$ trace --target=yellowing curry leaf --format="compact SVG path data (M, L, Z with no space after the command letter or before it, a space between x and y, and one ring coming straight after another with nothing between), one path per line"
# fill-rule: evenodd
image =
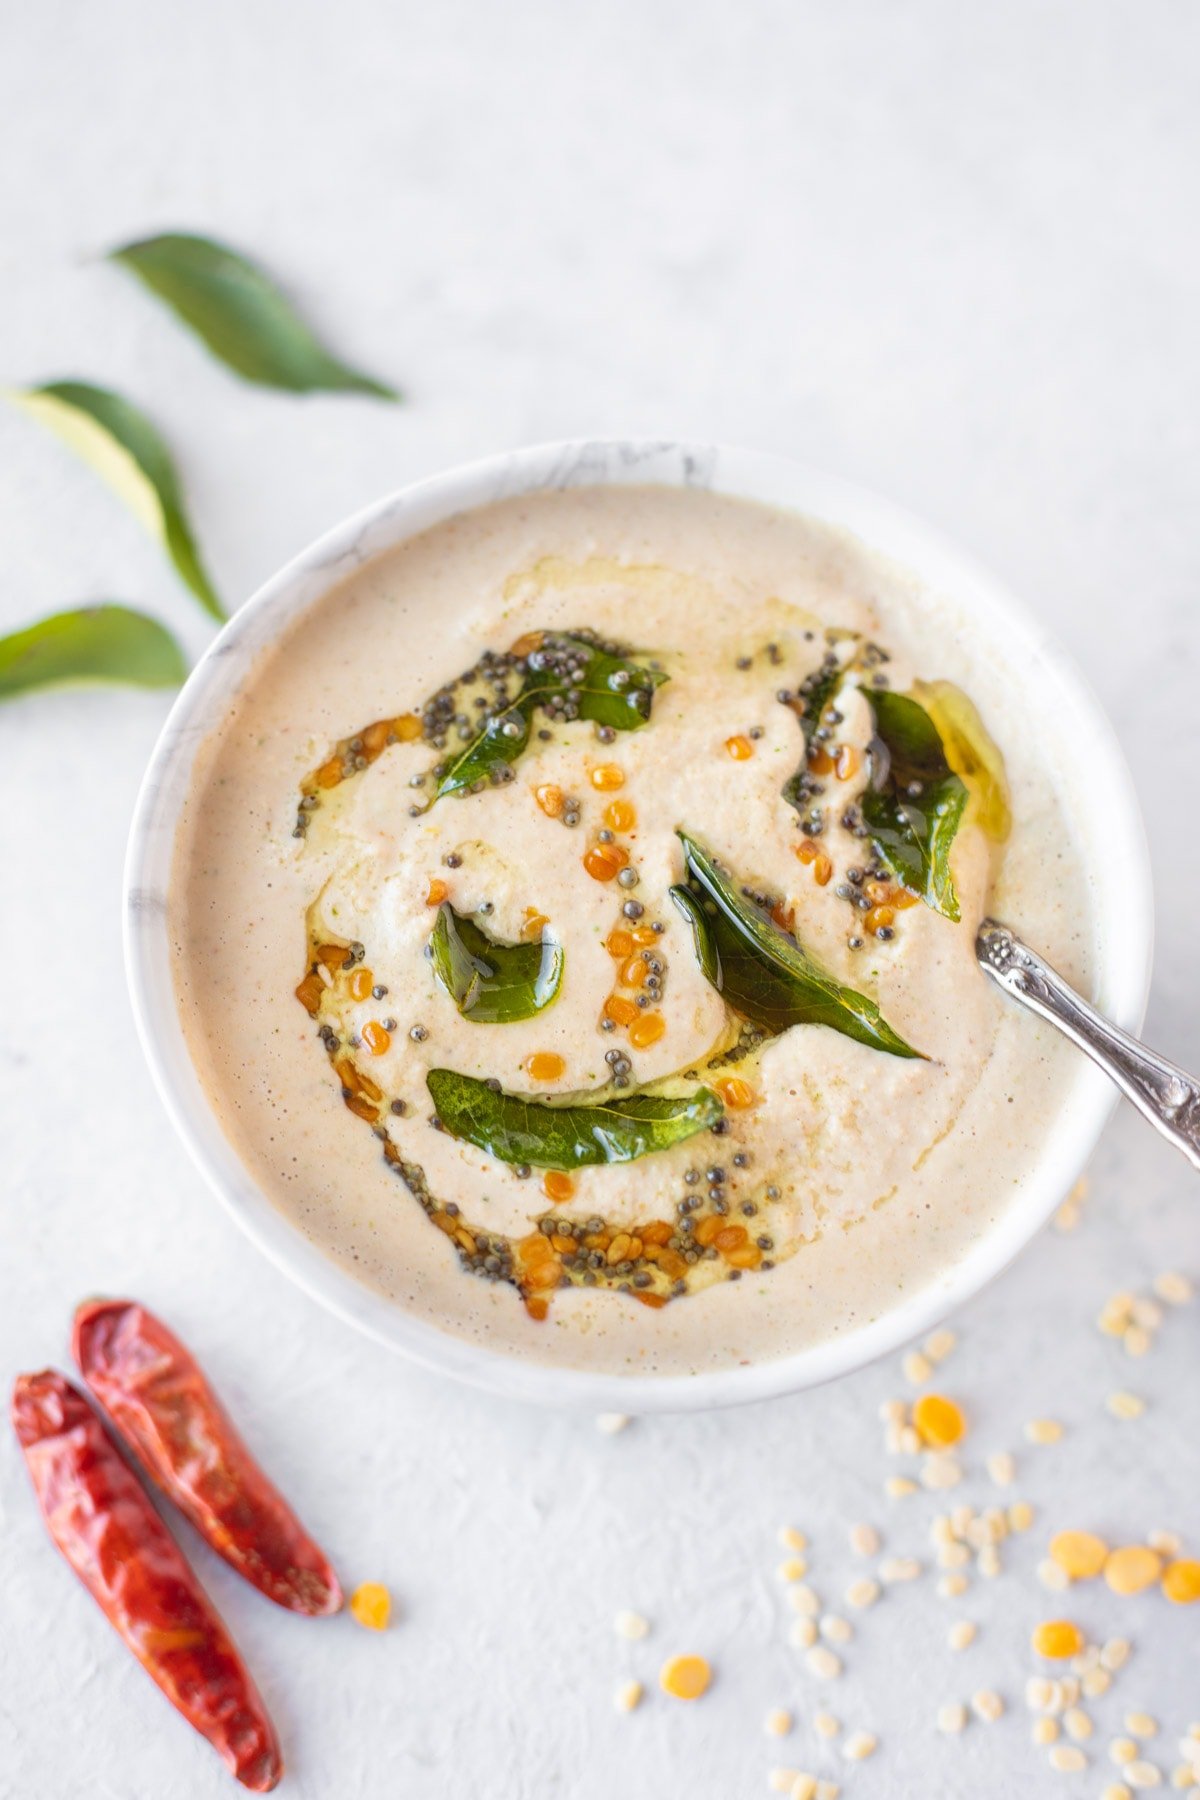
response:
M187 518L180 483L170 452L156 428L137 407L113 392L80 381L63 381L13 392L11 398L23 411L51 430L94 467L129 506L147 529L159 538L182 579L214 618L223 621L226 615L204 567Z

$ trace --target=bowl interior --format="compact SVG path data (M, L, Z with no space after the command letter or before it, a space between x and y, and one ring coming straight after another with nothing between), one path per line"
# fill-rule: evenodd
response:
M293 619L366 560L450 516L515 494L590 484L698 487L789 509L844 528L918 578L924 591L970 616L997 667L1031 691L1046 727L1063 798L1084 849L1104 843L1106 880L1097 893L1094 999L1127 1030L1140 1025L1149 979L1152 910L1144 835L1127 769L1108 722L1065 654L995 580L902 509L828 476L782 459L724 448L663 443L589 442L539 447L484 461L401 490L332 530L267 583L226 626L188 680L167 721L138 798L127 859L125 926L127 968L139 1032L158 1087L180 1134L216 1193L258 1246L310 1293L373 1337L435 1369L517 1398L639 1412L703 1407L757 1399L815 1384L869 1361L927 1329L1002 1269L1051 1213L1083 1167L1114 1101L1115 1091L1084 1059L1035 1167L988 1234L930 1285L854 1333L749 1367L677 1378L596 1375L519 1361L433 1329L355 1280L310 1244L254 1185L225 1138L193 1068L176 1010L167 924L167 896L176 827L199 745L220 720L262 649Z

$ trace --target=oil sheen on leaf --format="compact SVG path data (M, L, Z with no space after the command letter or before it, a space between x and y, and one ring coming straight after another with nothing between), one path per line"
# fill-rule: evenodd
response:
M872 751L870 781L861 801L862 814L877 853L904 885L945 918L958 922L961 913L950 867L950 850L967 805L968 789L949 763L937 728L926 709L913 698L885 690L863 690L874 709L876 731L884 752Z
M169 233L128 244L109 253L112 260L129 269L202 339L212 353L249 382L294 392L325 391L357 392L391 401L401 397L391 388L330 355L297 314L291 304L259 268L237 252L213 240L192 234Z
M701 1087L683 1096L606 1094L601 1100L556 1104L494 1090L485 1082L444 1069L433 1069L427 1075L427 1085L443 1129L506 1163L567 1171L587 1165L628 1162L670 1147L712 1127L723 1115L723 1104L711 1090Z
M94 468L122 498L148 530L160 539L181 578L215 619L224 620L226 614L203 565L187 519L181 487L171 455L156 428L137 407L111 391L78 381L63 381L12 393L11 398L23 411L56 434Z
M157 620L117 604L102 604L59 613L0 639L0 701L51 684L95 681L133 684L152 688L178 685L186 676L186 664L175 640Z
M791 935L778 928L759 907L742 894L737 883L689 835L680 832L691 887L675 886L670 891L676 906L691 925L697 957L702 972L734 1011L772 1034L799 1024L823 1025L868 1046L902 1058L922 1057L885 1022L876 1003L836 981Z
M536 943L503 944L492 939L468 916L456 914L448 902L441 903L430 942L434 972L464 1018L477 1023L504 1023L527 1019L545 1010L559 993L565 962L562 945L546 934Z
M917 680L912 688L915 696L926 709L941 738L946 758L952 770L966 782L971 796L970 814L991 841L999 844L1007 840L1012 826L1011 803L1003 754L990 735L973 701L954 683L944 680L928 682Z

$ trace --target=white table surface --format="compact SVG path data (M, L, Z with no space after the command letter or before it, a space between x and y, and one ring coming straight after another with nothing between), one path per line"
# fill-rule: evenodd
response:
M6 179L0 204L0 341L8 381L87 375L144 401L170 436L218 586L235 603L326 525L388 487L494 448L560 436L612 433L711 437L796 454L907 501L991 564L1055 624L1117 722L1144 806L1158 889L1158 958L1148 1031L1185 1065L1200 1066L1196 765L1200 567L1200 13L1187 0L852 4L610 0L604 5L208 0L201 6L43 0L9 12L0 93ZM29 699L0 710L3 792L0 1371L64 1362L71 1306L89 1291L129 1291L160 1310L193 1343L271 1469L353 1582L386 1580L399 1616L386 1637L279 1614L197 1548L197 1561L255 1669L284 1735L294 1800L469 1796L740 1800L763 1793L772 1764L838 1774L847 1796L979 1800L1021 1793L1100 1794L1124 1711L1147 1706L1165 1727L1151 1754L1169 1771L1175 1737L1200 1711L1199 1613L1090 1586L1057 1601L1033 1574L1052 1529L1082 1523L1119 1540L1170 1527L1200 1546L1200 1304L1171 1315L1151 1355L1135 1364L1091 1323L1106 1295L1174 1265L1200 1275L1195 1176L1127 1112L1106 1133L1079 1231L1047 1235L956 1323L961 1344L938 1378L971 1412L962 1502L989 1505L986 1453L1011 1447L1038 1523L1005 1551L1005 1572L948 1606L928 1573L863 1616L841 1679L821 1689L789 1644L774 1533L790 1521L810 1534L812 1582L836 1606L852 1571L846 1522L874 1520L892 1552L922 1556L938 1495L886 1503L877 1405L906 1386L892 1365L807 1396L725 1415L635 1422L620 1436L441 1385L359 1338L276 1275L213 1204L166 1123L136 1047L120 966L118 893L125 826L167 697L83 691ZM0 1796L35 1800L203 1800L232 1791L212 1753L172 1716L46 1543L8 1435L0 1448ZM403 410L350 399L293 400L240 386L95 253L117 240L171 226L209 229L261 255L344 352L409 390ZM6 409L0 412L0 627L88 598L119 597L169 618L195 653L209 627L136 523L64 449ZM1136 1656L1095 1714L1087 1773L1059 1777L1032 1744L1022 1699L1031 1624L1066 1609L1096 1636L1127 1632ZM660 1659L674 1649L703 1650L718 1670L710 1696L685 1708L652 1691ZM880 1737L874 1760L849 1768L811 1729L819 1705ZM933 1725L939 1703L999 1689L1010 1713L948 1740ZM1064 1420L1060 1445L1028 1449L1021 1426L1035 1412ZM1117 1386L1147 1396L1146 1417L1118 1425L1103 1406ZM611 1690L631 1672L648 1683L644 1707L618 1718ZM612 1630L618 1607L642 1610L654 1633L632 1646ZM981 1623L977 1645L956 1658L944 1634L959 1613ZM777 1745L761 1723L776 1704L796 1709L797 1731Z

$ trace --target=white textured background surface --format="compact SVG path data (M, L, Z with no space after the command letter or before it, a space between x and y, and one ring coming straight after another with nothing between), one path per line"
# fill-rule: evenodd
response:
M0 346L6 381L86 375L141 399L174 442L217 583L234 602L339 515L399 482L495 447L585 433L696 435L794 453L906 500L990 563L1055 623L1117 721L1146 810L1160 905L1150 1035L1183 1062L1200 1067L1195 796L1200 454L1200 13L1184 0L862 4L613 1L585 12L538 0L511 5L219 0L186 9L139 0L3 0ZM256 1256L205 1195L157 1106L133 1036L118 957L118 886L126 819L167 699L86 691L12 704L0 716L3 782L0 1371L63 1360L71 1305L89 1291L132 1291L192 1340L262 1455L348 1577L389 1582L400 1618L387 1637L286 1618L197 1553L279 1721L296 1799L758 1796L773 1763L838 1772L808 1723L818 1704L880 1736L876 1759L841 1773L846 1796L992 1800L1018 1792L1098 1795L1110 1775L1104 1747L1130 1704L1159 1714L1157 1761L1200 1707L1200 1612L1081 1588L1067 1606L1096 1635L1127 1631L1137 1653L1096 1716L1087 1774L1062 1778L1032 1746L1021 1700L1030 1625L1062 1607L1040 1591L1033 1570L1052 1529L1081 1522L1119 1539L1170 1526L1200 1545L1200 1306L1170 1317L1151 1356L1135 1364L1091 1325L1104 1296L1172 1264L1200 1274L1196 1178L1127 1114L1106 1135L1082 1228L1044 1239L966 1315L940 1383L970 1407L963 1501L990 1503L984 1455L1011 1446L1039 1521L1006 1555L1004 1574L948 1606L927 1574L864 1617L841 1680L819 1692L788 1643L773 1534L786 1521L810 1533L813 1584L835 1603L851 1573L845 1522L875 1520L891 1551L922 1555L936 1496L886 1504L876 1405L904 1385L895 1367L741 1414L635 1424L620 1437L435 1385L323 1315ZM216 1759L169 1712L46 1545L8 1437L0 1450L0 1793L4 1800L203 1800L230 1790ZM95 252L117 240L168 227L209 229L263 256L345 353L408 388L408 408L273 396L238 385ZM116 597L162 612L198 650L207 626L134 522L63 449L8 410L0 414L0 627L88 598ZM692 1647L713 1658L719 1680L698 1707L651 1699L629 1720L611 1711L614 1682ZM1006 1695L1010 1716L948 1742L933 1729L937 1705L984 1684ZM1028 1450L1020 1426L1035 1411L1064 1419L1061 1445ZM1118 1426L1102 1402L1119 1385L1148 1397L1144 1419ZM655 1622L644 1645L618 1642L611 1616L629 1605ZM977 1646L955 1658L943 1641L953 1614L980 1621ZM768 1706L794 1706L798 1731L779 1745L761 1732Z

